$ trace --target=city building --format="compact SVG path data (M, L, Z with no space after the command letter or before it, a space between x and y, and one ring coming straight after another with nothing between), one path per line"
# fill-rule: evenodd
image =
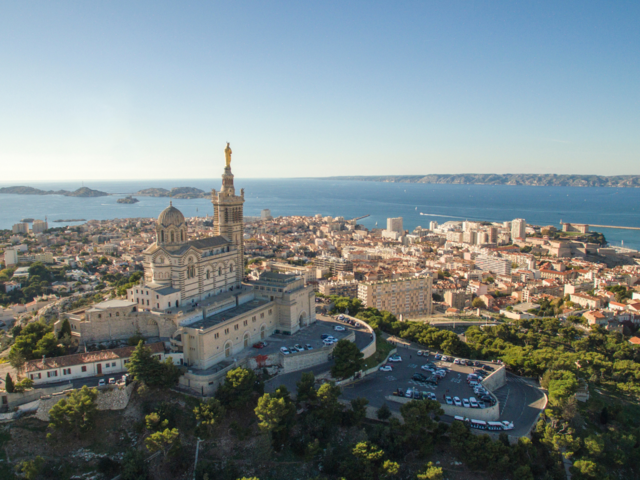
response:
M332 275L333 275L339 272L353 271L353 262L344 258L328 256L324 255L316 258L314 264L319 269L328 269Z
M507 259L501 258L496 256L484 255L479 255L475 260L475 266L481 270L486 271L500 275L509 275L511 272L511 261Z
M371 307L388 311L397 316L401 315L405 318L413 318L432 314L432 278L428 276L417 276L397 279L361 283L358 287L358 297L367 308Z
M523 219L514 219L511 223L511 239L526 239L526 221Z
M32 224L32 232L35 233L42 233L47 230L48 230L48 223L46 219L44 221L40 220L35 220Z
M328 296L334 295L353 298L358 298L358 290L359 282L354 280L355 281L349 281L327 282L321 283L318 288L319 293Z
M390 232L394 232L403 233L403 217L397 217L395 218L388 218L387 221L387 228L386 230Z
M445 303L451 307L461 311L466 307L470 305L472 297L472 293L468 293L464 290L447 290L444 294L444 299Z
M22 223L17 223L12 226L12 232L14 233L18 233L27 234L29 231L29 224L25 222L20 222Z
M16 249L5 249L4 254L4 261L5 267L9 267L12 266L17 265L19 261L18 258L18 250Z
M263 209L261 212L261 220L272 220L272 218L273 218L271 214L270 209Z

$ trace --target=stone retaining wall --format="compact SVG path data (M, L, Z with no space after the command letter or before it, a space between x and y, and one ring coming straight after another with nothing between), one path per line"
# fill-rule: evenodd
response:
M371 342L364 348L360 351L364 354L363 358L366 359L375 354L376 350L376 335L374 330L365 322L349 315L343 315L346 317L356 322L365 328L366 332L373 336Z
M14 409L19 406L39 399L43 396L61 392L72 387L70 382L60 385L29 390L23 393L14 393L0 392L0 397L7 397L7 402L5 411ZM2 400L4 403L4 398Z
M477 408L468 408L445 404L439 403L446 415L453 417L458 416L467 417L471 419L489 421L495 421L499 420L499 405L497 402L494 406L483 409ZM394 396L385 396L385 399L390 402L405 404L413 400L410 398Z
M493 372L482 381L482 384L488 391L493 392L506 384L506 369L504 365Z
M98 410L122 410L127 406L134 388L135 388L135 381L127 386L122 385L98 387L98 394L96 402ZM54 405L63 398L72 390L68 390L65 392L58 393L51 395L45 396L40 399L40 404L35 417L48 423L49 419L49 412Z

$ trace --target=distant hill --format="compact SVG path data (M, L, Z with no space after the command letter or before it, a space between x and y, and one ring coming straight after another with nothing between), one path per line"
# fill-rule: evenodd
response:
M623 187L640 188L640 175L607 176L591 175L566 175L544 174L431 174L433 175L383 176L345 176L323 177L322 180L347 180L404 183L455 184L507 185L554 186L589 187Z
M162 197L168 197L180 199L207 198L208 194L202 190L192 187L177 187L170 190L162 188L150 188L141 190L135 194L141 196Z
M11 187L6 187L0 188L0 194L36 195L60 195L74 197L81 197L85 198L94 197L108 196L108 193L91 189L87 187L83 187L71 192L72 191L61 190L55 191L51 190L47 191L25 186L15 186Z

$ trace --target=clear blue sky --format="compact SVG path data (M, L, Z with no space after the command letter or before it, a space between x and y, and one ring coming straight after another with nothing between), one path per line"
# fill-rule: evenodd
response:
M0 1L0 177L3 182L37 180L217 177L221 173L225 141L231 142L236 177L278 177L377 174L482 173L555 173L640 174L640 1L485 2L459 1L293 1L289 2L137 1Z

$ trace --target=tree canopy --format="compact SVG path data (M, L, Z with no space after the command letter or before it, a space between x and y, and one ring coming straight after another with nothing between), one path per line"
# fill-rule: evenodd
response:
M362 353L355 343L348 340L343 339L338 341L332 353L333 353L335 363L331 369L331 373L334 378L340 378L342 379L350 377L362 369L364 362Z

